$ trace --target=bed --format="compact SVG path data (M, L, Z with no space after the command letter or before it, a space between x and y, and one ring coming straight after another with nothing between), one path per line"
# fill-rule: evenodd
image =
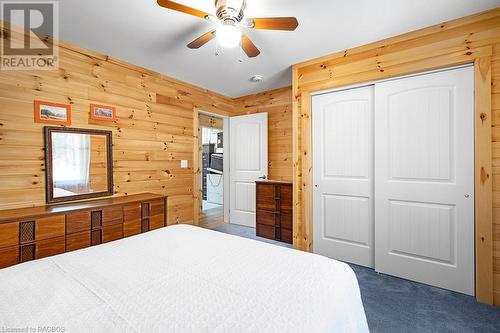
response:
M0 327L11 328L47 327L66 332L367 332L368 328L355 274L346 264L320 256L187 225L176 225L98 246L22 264L0 270Z

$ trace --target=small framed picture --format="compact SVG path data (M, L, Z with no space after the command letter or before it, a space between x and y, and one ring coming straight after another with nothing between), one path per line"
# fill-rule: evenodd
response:
M116 121L117 116L116 115L116 108L114 107L107 106L95 104L90 104L90 119L94 120L115 121Z
M71 106L67 104L63 104L43 101L35 100L34 103L34 122L39 123L70 126L71 124Z

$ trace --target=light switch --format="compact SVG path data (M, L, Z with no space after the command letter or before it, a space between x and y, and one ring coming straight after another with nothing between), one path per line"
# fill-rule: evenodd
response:
M188 167L188 160L181 160L181 168L183 169L187 169Z

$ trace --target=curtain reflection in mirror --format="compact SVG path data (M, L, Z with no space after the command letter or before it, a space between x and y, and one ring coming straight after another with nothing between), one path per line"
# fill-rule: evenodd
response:
M55 193L55 197L90 192L89 174L90 170L90 136L81 134L59 133L53 133L52 141L53 143L53 159L54 181L54 192L59 192L59 195Z

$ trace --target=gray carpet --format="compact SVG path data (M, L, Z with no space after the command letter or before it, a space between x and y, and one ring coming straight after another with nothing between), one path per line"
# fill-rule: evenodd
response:
M473 297L378 273L371 269L355 265L350 265L356 274L360 285L361 294L370 331L376 333L381 332L385 333L400 332L500 332L500 308L477 303ZM231 224L227 224L213 229L218 231L282 246L292 247L288 244L265 239L255 236L255 229Z

